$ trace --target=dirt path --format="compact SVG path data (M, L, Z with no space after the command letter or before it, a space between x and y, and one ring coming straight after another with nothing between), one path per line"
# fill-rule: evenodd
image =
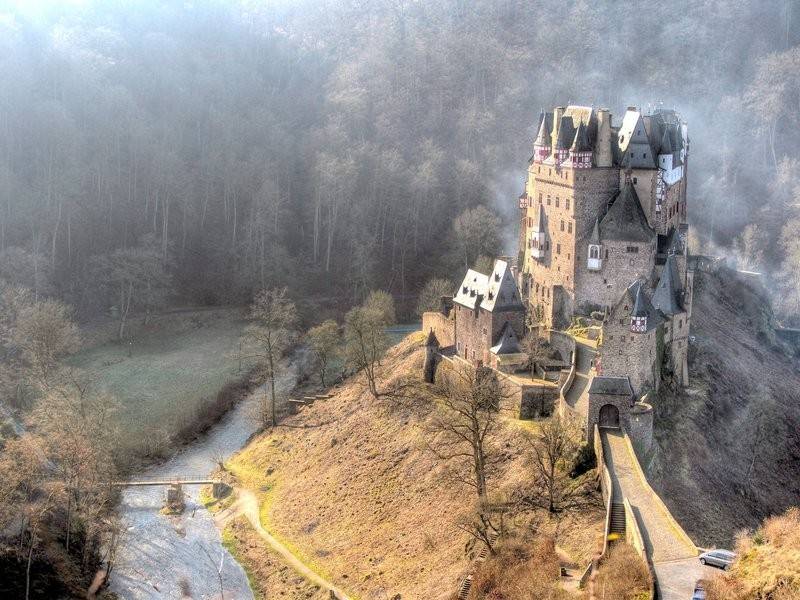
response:
M263 528L260 521L260 512L257 497L251 491L240 488L235 488L239 498L232 506L218 514L215 519L220 529L230 519L240 515L244 515L258 534L285 562L289 566L302 576L326 591L331 592L336 599L343 600L351 600L344 592L333 584L320 576L294 555L290 550Z

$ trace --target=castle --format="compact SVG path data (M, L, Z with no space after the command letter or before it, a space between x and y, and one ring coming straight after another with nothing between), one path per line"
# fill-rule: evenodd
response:
M439 345L452 345L452 354L475 365L510 373L525 363L520 340L533 335L547 340L560 356L559 410L571 410L584 418L587 434L596 423L631 428L644 422L642 438L648 447L652 415L641 399L668 376L681 386L688 381L687 353L691 313L693 274L687 263L686 185L689 142L686 125L676 111L659 109L648 115L630 106L616 127L608 110L568 105L540 115L524 192L519 198L520 220L518 261L497 260L491 275L469 270L451 301L445 303L436 323L431 316L426 324ZM569 393L576 376L582 379L585 388ZM545 358L542 372L554 363Z

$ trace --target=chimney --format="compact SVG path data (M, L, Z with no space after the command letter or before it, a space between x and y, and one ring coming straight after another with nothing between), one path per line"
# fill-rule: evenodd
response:
M551 148L555 149L558 139L558 134L562 117L565 111L565 107L561 106L562 107L555 107L553 113L553 125L551 137Z
M598 126L595 147L595 163L597 167L611 167L613 162L612 156L611 141L612 137L611 132L611 115L608 109L604 108L597 110Z
M628 106L627 108L627 112L628 111L638 112L638 108L635 106Z

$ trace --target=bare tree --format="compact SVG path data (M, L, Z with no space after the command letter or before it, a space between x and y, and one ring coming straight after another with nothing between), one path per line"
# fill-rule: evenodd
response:
M153 241L148 237L139 246L128 249L118 249L111 253L94 257L91 266L92 278L108 302L115 302L118 325L118 340L123 340L128 319L134 309L144 310L147 317L156 306L160 305L172 291L172 280L166 269L167 262L163 253L156 248Z
M340 343L340 334L338 324L332 320L327 320L319 325L312 328L308 331L306 336L312 355L315 366L319 373L321 385L324 388L326 384L325 380L331 361L337 357Z
M533 474L533 487L524 493L523 504L547 510L551 514L557 514L567 510L592 506L597 502L594 492L594 483L590 476L571 477L570 472L580 449L580 433L576 425L570 421L555 416L541 424L535 435L530 439L531 463Z
M277 426L276 399L276 380L280 367L280 360L285 350L289 348L294 339L294 330L297 320L297 314L294 302L290 299L286 288L263 290L257 293L250 309L251 324L246 328L244 339L249 348L250 356L263 362L269 391L269 406L266 397L262 406L262 424Z
M487 480L491 475L498 458L495 451L494 438L498 425L498 412L504 393L496 378L486 369L474 369L468 365L458 364L443 373L436 385L436 410L428 427L430 436L428 446L439 459L447 462L452 476L455 480L474 489L479 499L485 502L487 495Z
M367 385L370 392L375 399L379 398L381 394L377 385L377 370L381 359L389 345L386 329L395 319L393 300L390 295L384 292L372 291L364 304L350 310L345 317L345 345L348 362L355 368L363 373L367 381Z
M434 312L440 309L442 297L447 296L452 296L455 288L451 281L441 278L433 278L427 282L420 292L417 309L418 315L421 317L424 312Z

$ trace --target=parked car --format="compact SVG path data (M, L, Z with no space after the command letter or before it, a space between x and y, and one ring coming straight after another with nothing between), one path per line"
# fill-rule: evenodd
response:
M705 584L704 580L698 580L695 585L694 591L691 600L706 600Z
M701 564L706 565L706 564L728 570L736 557L735 553L727 550L713 550L702 553L699 558Z

